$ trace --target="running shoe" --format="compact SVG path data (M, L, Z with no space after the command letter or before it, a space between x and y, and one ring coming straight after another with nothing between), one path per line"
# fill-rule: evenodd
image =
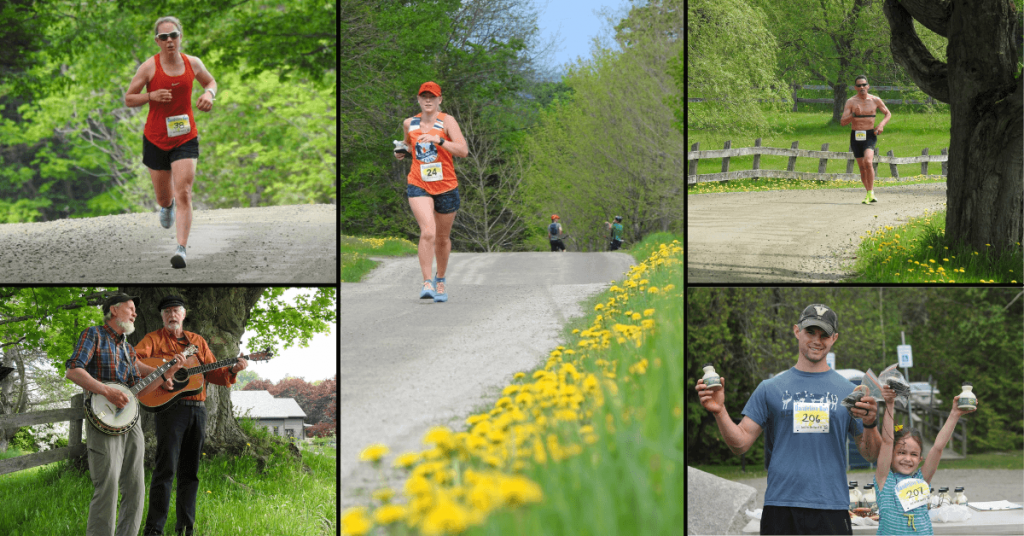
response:
M434 298L435 303L443 302L447 302L448 298L445 286L445 282L444 278L435 278L436 291Z
M171 261L172 266L177 269L186 268L186 250L185 246L177 245L176 253L172 256Z
M170 228L175 222L175 212L174 201L172 198L172 203L170 207L161 207L160 214L159 218L161 226L166 229Z
M869 204L870 202L870 196L866 194L866 195L863 201L862 200L862 204Z
M871 202L873 203L878 201L875 197L873 193L873 191L869 196Z
M420 299L431 299L435 298L435 292L433 284L433 281L428 279L424 281L421 291Z

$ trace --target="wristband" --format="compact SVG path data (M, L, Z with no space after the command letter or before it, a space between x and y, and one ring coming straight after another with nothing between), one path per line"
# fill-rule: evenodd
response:
M876 421L870 425L864 424L862 422L863 427L866 428L875 428L877 425L877 418Z
M205 91L207 91L211 93L213 97L214 101L216 98L216 92L211 88L206 88Z
M444 138L439 136L439 140L438 145L443 147L445 140Z

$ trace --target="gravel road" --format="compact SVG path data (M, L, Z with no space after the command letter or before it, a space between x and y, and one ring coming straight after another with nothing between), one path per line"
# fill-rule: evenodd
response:
M786 190L775 191L689 195L687 199L687 283L760 283L783 282L816 283L837 281L851 275L842 268L852 263L861 236L866 230L901 224L928 211L944 209L946 198L946 183L876 187L877 204L863 205L864 189Z
M335 284L338 280L336 207L332 205L296 205L195 211L187 251L187 268L173 269L169 261L176 247L174 228L165 229L160 226L157 212L129 214L38 223L0 225L0 278L3 283L71 283L75 284L182 283L288 283Z
M417 258L388 259L360 283L341 283L341 426L340 481L342 509L367 502L363 490L380 486L377 475L367 464L358 462L360 450L375 442L389 446L388 467L396 454L423 450L422 436L430 427L444 425L457 430L464 429L463 419L475 409L492 405L515 372L526 371L541 363L559 342L563 326L570 317L582 315L580 301L609 287L612 280L620 279L635 261L624 253L506 253L476 254L453 253L447 275L449 303L417 299L422 281ZM392 480L391 486L400 490L401 480Z

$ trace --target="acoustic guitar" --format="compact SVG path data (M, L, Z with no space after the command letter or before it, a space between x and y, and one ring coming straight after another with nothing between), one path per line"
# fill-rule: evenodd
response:
M200 364L196 358L192 358L170 378L175 386L169 391L161 387L147 393L138 398L142 409L153 413L162 411L173 405L178 399L199 394L205 386L205 373L219 368L232 366L243 358L249 361L266 361L274 356L268 347L265 351L250 354L246 356L231 358L207 364ZM170 362L170 358L150 357L152 358L140 358L141 362L149 366L156 368Z
M139 405L137 396L139 392L155 381L162 381L161 375L173 366L173 361L168 360L155 366L156 370L138 382L130 389L120 382L108 381L101 382L127 395L128 403L123 407L119 409L103 395L87 392L84 407L86 416L91 423L102 432L109 435L124 435L137 423L139 416ZM189 345L181 354L186 357L190 356L199 349L194 345Z

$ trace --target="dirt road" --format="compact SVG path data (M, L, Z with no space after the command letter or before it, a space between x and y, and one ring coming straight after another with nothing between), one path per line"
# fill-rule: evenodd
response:
M341 423L340 482L342 508L367 502L363 490L381 486L375 471L357 459L363 447L382 442L392 450L387 465L400 453L423 450L422 436L430 427L445 425L458 430L464 429L463 419L477 407L491 407L515 372L527 371L541 363L558 343L568 317L581 315L580 301L609 287L613 279L620 279L633 263L632 257L622 253L529 253L457 254L453 253L447 277L450 302L442 303L417 299L422 280L417 258L389 260L360 283L341 283ZM401 481L391 481L391 487L401 490Z
M864 189L791 190L691 195L687 199L687 283L804 283L837 281L851 275L842 268L852 263L861 236L866 230L901 224L928 211L943 210L946 199L946 183L896 186L874 189L879 202L866 205L861 203L864 197Z
M187 268L174 270L169 262L176 245L174 228L165 229L160 226L157 212L62 220L40 223L0 225L0 283L71 283L76 284L177 283L291 283L334 284L338 281L336 209L334 205L298 205L237 209L195 210L187 252Z

